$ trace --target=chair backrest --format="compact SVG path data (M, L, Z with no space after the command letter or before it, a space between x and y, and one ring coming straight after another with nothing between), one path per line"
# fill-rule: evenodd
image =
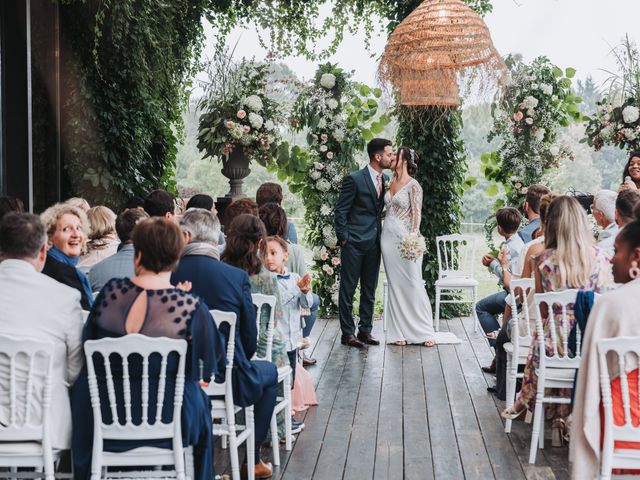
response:
M227 396L232 399L233 398L232 389L232 372L234 364L235 344L235 328L237 319L237 315L233 312L228 312L212 309L210 312L218 328L224 323L229 324L229 333L227 341L227 345L225 373L225 381L222 383L216 383L212 380L206 387L202 387L208 396Z
M637 369L640 358L640 337L619 337L597 340L597 348L599 361L600 381L605 419L604 426L604 436L603 449L613 451L614 441L637 441L640 434L640 426L634 426L631 411L631 398L640 398L640 390L631 394L628 377L630 370ZM616 366L618 370L624 415L624 424L615 426L614 419L611 384L611 377L609 371L609 365ZM616 359L609 357L611 361L606 360L608 352L615 352ZM639 406L635 404L636 410Z
M576 352L574 357L569 357L569 338L571 327L568 312L568 306L575 303L578 291L574 289L568 289L563 291L535 294L534 299L536 306L536 327L538 339L540 362L540 368L550 367L555 368L578 368L580 363L581 335L580 331L576 327ZM542 314L540 308L543 303L548 306L548 325L549 333L552 343L552 354L548 356L545 346L545 337L542 320ZM552 306L558 306L561 310L561 317L557 321ZM562 338L557 338L560 331Z
M535 290L535 283L534 279L528 278L524 278L510 281L511 323L511 331L510 335L512 344L516 347L520 345L529 345L532 337L532 331L530 322L529 307L529 301L528 294ZM518 298L522 299L520 312L518 312Z
M275 314L276 297L271 295L267 295L256 293L252 293L252 299L253 303L256 308L256 324L259 338L261 327L260 323L262 310L267 305L269 309L269 318L267 326L267 341L265 359L271 362L272 354L273 338L274 334Z
M8 402L3 401L9 408L7 421L5 425L0 424L0 441L37 441L42 442L43 448L50 448L49 433L49 424L51 400L51 392L54 346L53 342L46 342L28 338L0 335L0 359L6 356L8 376L0 375L0 386L8 395ZM25 377L17 374L26 362L28 366ZM38 410L42 412L40 418L36 418Z
M84 349L87 363L89 388L94 418L94 449L100 445L96 440L108 439L127 440L144 440L174 438L174 448L181 448L182 437L181 428L181 411L183 398L187 344L185 340L162 337L150 337L139 334L130 334L119 338L106 338L84 342ZM178 359L171 421L165 423L162 419L167 382L171 380L167 378L167 367L169 356L177 354ZM131 380L137 381L138 374L134 370L138 364L142 364L141 379L141 420L138 425L132 418L132 387L137 388ZM111 423L105 423L102 416L100 391L96 371L96 367L101 373L104 368L104 379L111 417ZM157 394L155 399L150 398L150 379L149 368L151 356L155 359L159 354L160 366L157 378L151 377L154 383L157 379ZM149 423L149 404L154 400L156 405L155 418ZM116 378L117 384L123 387L117 389L112 372L122 370L122 378ZM134 410L138 405L133 405Z
M457 234L453 234L436 237L437 250L439 273L439 278L452 277L473 277L475 258L475 239L473 236Z

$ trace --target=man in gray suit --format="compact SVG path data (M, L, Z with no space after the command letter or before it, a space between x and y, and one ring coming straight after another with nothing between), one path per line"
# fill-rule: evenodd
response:
M71 411L67 388L74 383L83 365L82 341L81 337L83 322L79 291L40 273L46 260L47 238L39 217L26 213L8 213L0 223L0 250L2 254L0 270L0 332L4 335L32 338L36 340L52 342L54 346L51 401L51 442L54 449L69 449L71 444ZM17 357L15 367L16 385L25 389L26 383L25 375L29 367L24 358ZM9 377L8 357L0 355L0 379L6 381ZM0 403L0 424L7 424L10 413L8 401ZM5 386L0 384L0 392L6 393ZM25 408L20 405L17 410L21 413ZM17 399L24 399L26 395L17 395ZM40 396L40 389L35 389L34 393ZM38 403L42 403L42 398L35 398ZM36 410L35 415L39 417L42 413ZM44 381L38 376L35 381Z
M380 342L371 335L373 310L381 259L380 242L382 213L384 208L385 186L389 179L381 172L390 167L395 156L391 140L376 138L368 143L367 148L369 163L364 169L354 172L343 180L341 193L336 206L335 217L336 234L341 246L341 271L339 297L339 315L342 333L341 344L363 349L365 344L378 346ZM358 333L355 337L355 323L353 317L353 297L359 280L361 288Z

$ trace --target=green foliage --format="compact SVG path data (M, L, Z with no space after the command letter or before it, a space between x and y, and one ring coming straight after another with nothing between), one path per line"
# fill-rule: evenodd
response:
M438 107L399 107L397 112L399 118L398 145L410 145L419 156L417 179L424 191L422 211L421 232L425 239L427 249L424 254L423 273L427 291L433 292L438 275L436 236L452 233L459 231L461 214L460 200L466 168L464 146L460 136L462 125L462 117L460 109L449 109Z
M181 134L181 113L186 103L188 82L198 69L195 60L200 50L203 34L201 21L207 1L177 0L168 3L155 0L123 1L63 1L60 7L60 22L72 55L63 57L63 91L67 92L62 127L65 140L64 157L69 193L85 196L90 200L117 206L127 196L145 193L157 187L171 188L170 175L174 168L178 140Z

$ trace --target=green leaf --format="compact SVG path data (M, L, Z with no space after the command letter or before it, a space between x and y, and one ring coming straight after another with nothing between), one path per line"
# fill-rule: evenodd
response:
M567 78L572 78L575 76L576 72L575 68L569 67L565 69L565 74Z
M374 137L373 133L368 129L363 129L362 131L362 135L366 142L371 141Z
M376 88L373 90L373 94L376 98L380 98L382 95L382 90L380 88Z
M373 122L370 127L370 131L375 134L378 134L383 132L384 130L384 126L377 122Z
M487 187L486 192L488 196L496 196L499 192L498 186L496 185L489 185L491 186Z
M554 66L552 70L553 75L555 78L559 78L563 76L563 73L561 69L555 66Z

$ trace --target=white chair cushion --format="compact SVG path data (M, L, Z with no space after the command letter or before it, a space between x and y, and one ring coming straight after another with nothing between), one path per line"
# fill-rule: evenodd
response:
M445 278L439 279L435 282L436 287L451 287L449 288L458 287L477 287L479 283L475 279L468 277L447 277Z
M575 377L576 370L569 368L566 369L562 368L547 368L546 370L545 379L553 381L553 380L560 381L573 381ZM540 370L536 368L536 373L539 377L540 373Z

